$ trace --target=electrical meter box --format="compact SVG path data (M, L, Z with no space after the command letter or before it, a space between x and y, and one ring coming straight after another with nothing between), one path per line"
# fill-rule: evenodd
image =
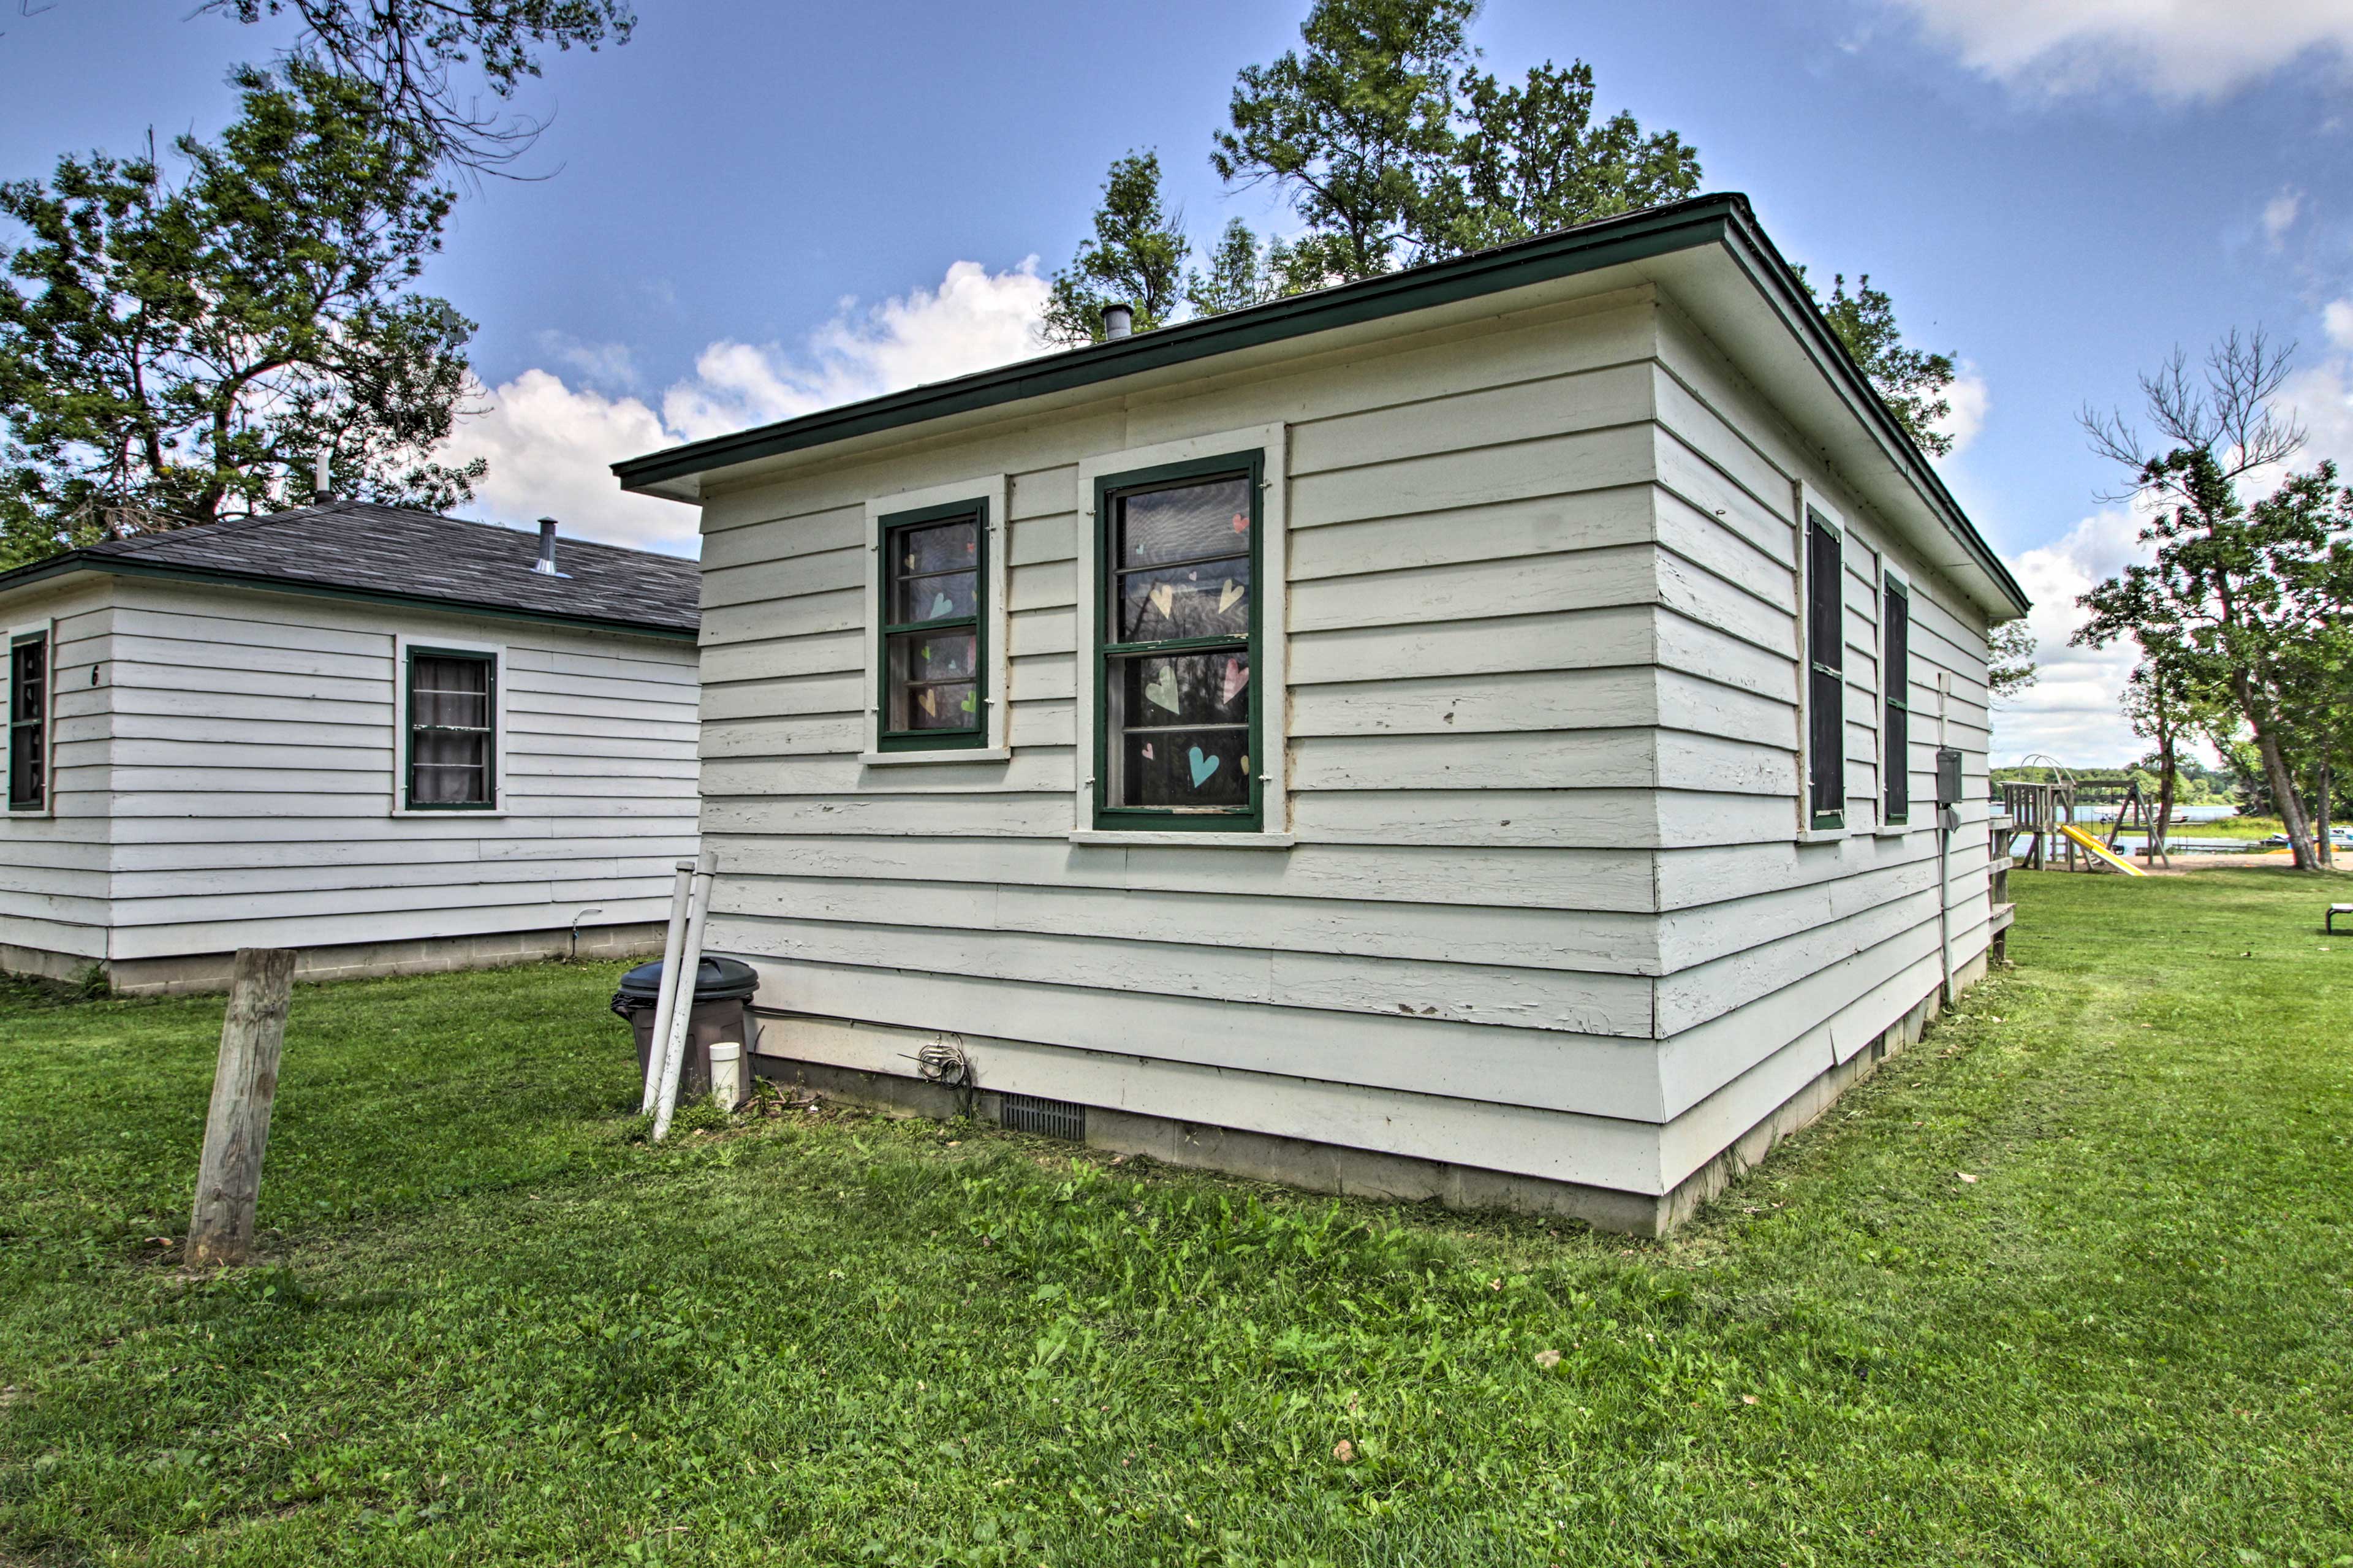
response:
M1938 749L1936 754L1936 805L1948 808L1959 805L1963 795L1962 770L1962 753L1957 748L1944 747Z

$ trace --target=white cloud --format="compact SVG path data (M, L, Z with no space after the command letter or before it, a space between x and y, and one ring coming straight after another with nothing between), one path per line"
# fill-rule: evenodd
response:
M1966 363L1943 395L1949 405L1947 415L1935 423L1934 429L1953 438L1952 456L1966 449L1980 431L1990 408L1990 389L1985 379Z
M2332 301L2325 307L2323 314L2325 331L2330 342L2338 348L2353 351L2353 299Z
M697 544L693 511L674 502L623 493L607 469L609 462L675 442L653 411L637 398L609 399L586 388L574 389L548 370L532 369L488 393L489 411L462 424L445 448L445 461L486 458L490 473L477 487L476 509L507 523L527 523L544 514L556 517L565 531L615 543L693 554Z
M463 424L444 449L445 461L486 457L491 471L477 491L480 510L518 524L553 514L571 531L609 542L692 554L698 549L693 511L685 506L621 492L607 468L614 460L1002 363L1039 353L1036 330L1048 289L1032 258L1013 270L993 274L972 261L953 264L937 289L918 289L864 311L849 300L798 350L722 341L704 349L691 377L667 389L657 410L636 396L608 396L535 367L488 392L489 410ZM624 379L630 367L626 349L550 339L549 353L595 380Z
M2285 409L2292 410L2306 427L2308 440L2295 465L2300 469L2320 459L2334 459L2341 468L2353 468L2353 357L2339 357L2295 372L2282 387L2278 402Z
M1966 65L1998 80L2057 95L2120 84L2168 99L2216 98L2254 82L2307 53L2333 56L2341 63L2353 54L2353 10L2341 0L1887 0L1915 17L1927 36L1955 51Z
M937 290L917 289L860 313L850 301L797 353L727 341L712 344L698 359L694 379L671 388L663 400L664 417L689 439L788 417L1032 355L1039 352L1037 332L1049 287L1037 274L1034 257L1010 272L992 274L975 262L952 264Z
M2269 247L2275 252L2281 248L2288 232L2294 226L2303 208L2304 197L2300 191L2288 187L2267 202L2261 216L2261 224Z
M2028 622L2037 639L2038 680L2022 694L1996 707L1994 750L1996 765L2014 763L2026 754L2049 753L2072 765L2113 765L2141 755L2147 743L2133 734L2120 709L2125 684L2137 660L2129 641L2101 650L2073 647L2068 640L2084 618L2076 598L2130 562L2147 557L2137 537L2146 520L2137 510L2118 507L2083 519L2066 536L2019 556L2014 573L2034 606Z

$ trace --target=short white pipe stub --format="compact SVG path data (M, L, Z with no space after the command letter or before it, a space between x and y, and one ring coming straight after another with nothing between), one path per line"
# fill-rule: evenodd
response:
M709 1053L712 1097L722 1109L732 1112L742 1104L745 1097L744 1047L739 1042L723 1041L710 1045Z

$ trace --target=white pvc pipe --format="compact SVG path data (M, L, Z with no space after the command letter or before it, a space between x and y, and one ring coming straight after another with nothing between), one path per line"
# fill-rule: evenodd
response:
M709 1048L712 1097L722 1110L733 1113L744 1099L743 1089L744 1046L739 1042L723 1041L713 1043Z
M678 961L684 941L695 862L683 860L676 865L671 909L666 936L662 972L646 1065L640 1114L653 1111L660 1084L665 1047L677 993Z
M693 876L683 949L679 958L681 988L674 999L651 1139L658 1143L665 1139L672 1119L692 1015L703 941L703 931L717 861L715 852L704 850Z

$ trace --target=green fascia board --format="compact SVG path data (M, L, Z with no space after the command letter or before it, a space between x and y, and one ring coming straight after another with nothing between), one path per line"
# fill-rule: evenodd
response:
M611 468L625 489L636 489L725 467L1099 383L1711 243L1745 198L1734 195L1696 198L1478 253L1022 362L615 463Z
M1725 192L1605 219L1499 247L944 381L611 464L622 489L637 490L711 471L1262 345L1713 244L1720 245L1779 312L1818 365L2021 615L2031 605L2011 574L1980 537L1923 452L1889 413L1791 267L1766 237L1745 194Z
M133 561L78 549L0 574L0 594L81 571L125 576L217 584L304 596L457 613L479 617L598 631L667 641L695 643L700 632L608 618L535 612L433 595L391 594L221 569Z

